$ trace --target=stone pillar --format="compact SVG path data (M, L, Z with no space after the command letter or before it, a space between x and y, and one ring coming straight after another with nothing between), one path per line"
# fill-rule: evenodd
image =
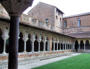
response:
M66 42L65 44L65 51L66 49Z
M78 52L80 49L80 41L78 41L78 46L79 44Z
M38 52L40 52L40 48L41 36L39 36L38 41Z
M34 53L34 47L35 35L32 35L32 41L31 39L32 43L32 53Z
M48 39L47 43L48 41L48 51L51 51L50 46L50 41Z
M28 39L28 34L25 33L23 38L24 42L24 52L26 52L26 43Z
M42 41L38 41L38 47L39 45L38 50L39 53L40 51L40 42Z
M84 43L84 52L86 48L85 45L85 40L83 41Z
M64 41L63 43L63 51L64 49Z
M75 42L73 42L72 46L72 50L75 50Z
M44 42L44 50L43 50L45 53L46 45L46 40L42 41Z
M57 42L57 52L58 50L58 40Z
M53 41L53 51L55 51L55 41Z
M8 35L8 31L4 30L3 33L2 37L4 41L4 43L3 54L6 54L5 49L6 51L6 40L10 37Z
M61 50L61 43L59 41L60 45L60 52Z

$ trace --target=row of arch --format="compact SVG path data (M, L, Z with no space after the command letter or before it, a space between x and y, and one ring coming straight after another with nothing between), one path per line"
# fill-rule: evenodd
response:
M49 41L47 36L45 43L43 40L45 39L42 37L41 36L41 40L39 43L37 35L35 35L35 41L33 42L32 43L31 36L32 35L28 34L28 40L26 42L26 50L25 47L25 42L24 41L22 32L20 32L19 37L19 41L18 45L19 43L18 52L24 52L24 51L28 52L32 52L33 49L34 52L43 51L49 51L50 47L49 49ZM61 50L68 49L72 49L72 45L70 44L66 44L66 45L63 43L55 43L55 45L52 41L52 51L55 50ZM4 51L4 41L2 37L2 31L0 28L0 53L3 53ZM5 53L8 53L9 51L9 39L6 40L5 49ZM34 45L34 49L33 47Z
M75 43L75 48L77 52L79 49L84 49L82 50L89 49L90 49L90 45L89 40L86 40L84 44L84 41L82 39L79 43L78 40L76 40Z
M72 44L68 44L60 43L55 43L55 47L54 48L54 43L52 41L52 50L61 50L72 49Z
M19 42L18 45L19 43L18 52L24 52L24 45L23 34L20 32L19 38L20 36L19 41ZM32 35L28 34L28 40L26 42L26 52L31 52L32 50L32 45L31 36ZM2 37L2 32L0 28L0 53L3 53L4 47L4 41ZM39 51L39 43L37 39L37 36L35 36L34 47L34 52L35 52ZM5 48L6 46L5 51L7 54L9 51L9 39L7 39L6 41L6 45ZM40 51L43 51L44 51L44 43L41 39L40 44ZM47 41L45 43L45 51L49 51L48 50L48 38ZM42 37L42 39L43 39L43 38Z

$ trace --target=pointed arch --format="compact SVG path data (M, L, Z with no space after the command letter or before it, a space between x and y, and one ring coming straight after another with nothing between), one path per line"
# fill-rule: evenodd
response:
M90 49L90 45L89 40L86 40L85 44L85 48L88 49Z
M44 44L42 40L40 43L40 51L43 51L44 49Z
M32 50L32 45L31 36L32 35L28 34L28 39L26 43L26 52L31 52Z
M19 40L19 44L18 51L20 52L24 52L24 45L23 34L24 33L20 32L19 37L20 37Z
M84 49L84 44L82 39L80 42L80 49Z
M78 52L79 45L77 39L75 42L75 51Z

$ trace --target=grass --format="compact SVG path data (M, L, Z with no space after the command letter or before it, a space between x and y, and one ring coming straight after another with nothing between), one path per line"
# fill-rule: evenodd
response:
M45 65L40 67L34 68L32 69L90 69L90 54L83 54L69 58L59 61Z

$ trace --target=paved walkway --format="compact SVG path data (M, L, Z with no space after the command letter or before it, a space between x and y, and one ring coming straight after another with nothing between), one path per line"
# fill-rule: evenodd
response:
M68 58L74 56L80 55L80 53L74 53L74 54L67 56L63 56L50 59L40 61L36 63L31 64L30 67L31 68L32 68L40 66L54 62Z

